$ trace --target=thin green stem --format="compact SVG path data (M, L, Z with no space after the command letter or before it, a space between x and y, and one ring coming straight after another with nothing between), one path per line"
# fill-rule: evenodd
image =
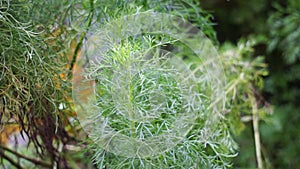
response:
M94 4L93 0L90 0L90 5L91 7L90 12L88 16L88 20L87 27L85 31L81 33L79 40L79 43L77 45L73 54L72 61L71 60L69 71L70 69L69 75L73 74L72 73L72 71L76 62L77 57L81 48L82 48L84 38L86 37L86 33L87 33L92 23L92 22L94 15Z
M243 75L244 77L243 72L239 77L239 78L234 81L233 82L231 86L230 84L229 88L228 86L225 92L225 96L229 94L232 90L234 90L237 85L239 85L239 84L243 79ZM222 97L218 97L215 101L208 106L208 109L210 109L214 106L219 102L221 101Z
M129 85L129 90L127 91L131 92L129 94L129 99L128 97L129 101L130 106L129 104L130 109L129 111L130 125L131 135L134 137L136 137L135 125L133 112L132 99L133 101L132 95L133 91L132 93L132 87L133 86ZM129 73L130 78L129 76L130 82L132 78L131 76L131 73Z

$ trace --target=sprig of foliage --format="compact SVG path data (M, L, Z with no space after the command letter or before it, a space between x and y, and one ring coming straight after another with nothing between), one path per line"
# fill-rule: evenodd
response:
M132 14L138 10L140 12L151 10L158 12L167 13L172 14L176 16L181 17L193 23L212 40L217 44L215 31L214 31L212 26L215 25L211 21L212 15L207 12L200 7L200 3L198 1L190 0L174 0L170 1L160 0L134 0L124 1L114 0L110 1L104 0L106 1L98 1L95 4L96 14L95 14L97 22L103 24L123 15L123 16L127 14Z
M254 149L258 168L263 168L267 166L266 162L268 157L265 153L262 154L259 125L259 120L263 120L268 121L268 117L272 112L272 108L268 102L263 97L260 93L264 85L263 77L268 75L267 66L264 62L264 56L253 56L255 40L249 40L247 41L241 40L236 47L228 43L222 46L221 55L229 83L226 88L227 102L228 106L227 115L228 121L232 131L237 137L251 126L253 129L253 133L248 134L253 136L253 148L249 147L246 151L250 151L249 148ZM248 152L242 151L243 154L236 160L240 160L237 165L248 163L242 158L245 157ZM252 122L249 126L248 122ZM255 166L252 162L251 165Z
M95 143L92 143L92 148L95 152L94 159L95 163L101 168L107 167L116 168L168 168L172 167L179 168L185 168L189 167L200 168L223 168L231 166L230 161L234 153L235 145L232 140L220 112L209 113L207 109L211 108L208 102L203 101L203 109L195 122L184 136L185 136L174 148L171 140L170 146L158 156L154 157L143 157L143 153L139 153L134 149L129 149L130 146L122 146L123 149L117 149L117 152L123 151L128 153L130 157L125 157L106 150L109 149L102 145L105 140L101 129L103 124L109 124L114 130L127 136L136 139L143 139L167 132L170 126L176 124L174 115L167 112L176 112L173 106L171 110L167 107L173 103L176 107L181 107L181 99L180 92L176 94L176 80L172 84L172 78L177 79L166 72L170 69L160 69L149 65L145 65L150 70L140 72L140 76L136 75L131 76L133 69L126 70L127 66L140 67L146 61L142 59L145 55L141 50L149 49L150 45L129 40L124 42L121 47L115 47L114 50L104 56L102 61L92 66L90 71L87 75L96 79L98 83L98 105L92 105L101 108L89 119L93 119L95 126L95 132L90 136ZM211 30L208 21L209 15L205 18L201 16L201 11L197 4L191 1L160 2L156 1L149 2L147 1L119 1L115 3L104 1L103 2L94 4L95 10L95 16L100 25L119 17L147 10L150 5L155 12L167 12L187 19L199 25L208 35ZM161 114L151 113L151 109L157 104L150 102L154 96L160 99L167 98L167 103L162 105ZM206 81L202 79L203 84L199 85L196 94L199 95L201 90L209 95L212 89L204 88ZM153 121L149 122L141 120L137 121L133 120L136 114L140 113L139 117L148 116L152 117ZM120 145L130 145L129 141L119 142L115 141L120 136L116 136L110 143L120 148ZM190 64L191 70L201 70L204 68L197 68L197 64ZM183 47L184 51L188 49L180 44L176 44L175 46ZM162 36L155 36L157 41L161 40ZM169 97L158 97L163 93ZM210 122L211 114L215 119ZM158 146L166 141L157 142ZM162 92L156 96L156 90ZM199 71L194 72L198 77ZM173 41L168 43L173 46ZM176 65L180 65L178 60ZM184 54L190 54L190 51ZM151 58L149 62L152 63ZM185 111L181 109L179 111Z
M63 50L61 34L60 28L54 29L50 20L55 18L48 16L49 22L45 22L39 21L39 16L32 17L31 14L35 14L36 7L29 1L20 1L0 0L0 48L1 58L0 67L1 71L0 80L0 112L1 128L3 125L18 124L22 130L29 138L30 144L33 143L37 154L46 159L51 159L52 165L57 165L64 158L59 159L58 147L55 143L54 139L64 144L70 139L64 127L63 120L66 120L65 115L65 111L59 108L59 105L66 103L66 98L70 89L67 81L59 76L64 70L66 60L62 56ZM41 1L34 1L40 5L38 9L53 8L53 6L46 7ZM38 13L44 17L46 13ZM46 153L49 158L45 157Z
M212 120L218 113L211 115L208 111L211 102L207 100L205 93L200 93L198 87L202 87L201 91L205 91L202 84L193 83L189 83L183 86L178 86L183 79L190 75L191 71L183 75L170 68L167 63L170 62L176 67L181 65L183 60L171 61L162 55L149 57L142 51L147 51L151 50L153 44L143 45L138 41L126 41L110 51L98 62L93 63L87 72L87 76L97 80L97 103L98 111L93 112L91 119L93 119L94 129L90 137L94 142L92 148L95 152L94 161L101 168L109 167L116 168L226 168L231 166L230 160L234 155L235 144L231 139L226 125L221 117L216 121ZM186 131L177 127L186 123L187 124L192 123ZM116 133L111 136L107 131L102 131L109 126ZM183 118L182 115L191 114L192 117ZM140 141L146 141L147 144L138 145ZM104 144L106 138L111 140ZM131 147L136 144L137 150ZM193 91L187 91L194 87ZM149 144L152 150L148 150ZM147 139L152 140L147 143ZM180 130L185 131L182 134ZM167 136L162 136L167 133ZM161 139L155 139L161 137Z

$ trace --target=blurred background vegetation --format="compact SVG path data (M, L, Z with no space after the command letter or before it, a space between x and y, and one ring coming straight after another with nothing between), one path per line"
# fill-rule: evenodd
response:
M300 95L300 64L299 60L300 54L300 1L296 0L263 0L241 1L206 0L202 2L203 8L210 12L213 16L218 39L221 44L229 42L235 43L242 39L254 38L258 42L254 47L254 54L265 55L265 63L268 64L269 75L264 78L265 85L262 91L264 98L274 106L274 114L261 122L261 137L263 155L265 156L266 168L300 168L299 156L300 150L300 101L299 103ZM237 168L255 168L253 142L250 138L252 132L250 127L246 127L242 133L236 136L240 146L240 153L235 162Z
M227 109L224 113L232 134L239 146L238 155L233 162L233 168L300 168L299 154L300 150L300 43L300 0L254 0L250 1L226 0L178 0L172 1L156 0L152 1L142 0L125 1L59 0L48 1L40 0L0 0L0 71L0 159L0 167L5 168L93 168L91 149L87 149L89 142L75 117L71 99L71 78L72 70L76 66L75 62L90 28L94 25L100 25L111 19L130 12L132 8L141 7L145 10L152 9L162 12L168 12L184 17L199 27L218 47L228 81L227 92ZM257 166L257 143L261 146L263 166ZM259 127L260 142L255 143L254 129ZM259 125L255 123L256 116L260 119Z

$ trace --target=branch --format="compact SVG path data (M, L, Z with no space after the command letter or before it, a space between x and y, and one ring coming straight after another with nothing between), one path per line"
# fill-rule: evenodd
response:
M0 152L0 157L5 159L18 169L23 169L22 166L21 166L16 162L8 156L6 155L1 151Z
M80 36L79 42L76 47L73 55L69 70L71 74L74 67L77 57L82 46L84 38L85 38L86 34L88 31L91 25L94 15L94 4L93 0L90 0L91 9L89 14L88 16L88 20L87 27L84 33L83 31Z
M26 160L38 165L43 166L49 168L53 167L51 165L51 164L46 163L38 159L36 159L30 158L19 153L6 147L2 145L0 145L0 149L2 149L11 153L18 157ZM0 150L1 156L3 153L2 154Z
M256 155L257 167L260 169L264 168L263 167L262 157L261 152L260 135L259 130L259 119L258 110L257 112L258 107L257 103L253 95L253 103L252 101L253 107L252 114L253 118L252 119L254 134L255 147Z

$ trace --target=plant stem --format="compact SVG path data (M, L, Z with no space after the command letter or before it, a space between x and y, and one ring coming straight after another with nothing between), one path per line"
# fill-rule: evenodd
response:
M131 132L132 137L136 137L136 135L135 132L136 134L135 129L135 124L133 118L133 114L131 110L129 113L130 122L130 126Z
M21 166L16 162L10 158L10 157L5 155L4 153L0 151L0 156L10 162L10 164L11 164L17 168L18 169L23 169L22 166Z
M259 119L258 110L257 112L258 107L257 103L254 98L253 101L253 113L252 111L253 121L252 119L254 133L255 149L256 153L257 167L260 169L264 168L263 167L262 157L261 152L260 137L259 128Z
M238 84L242 81L243 77L243 74L241 74L238 79L234 80L232 85L231 85L227 87L226 86L225 96L231 92L233 90L234 90L237 85L240 85ZM208 106L208 109L210 109L217 104L222 100L222 97L218 97L215 101Z
M76 47L73 55L69 70L70 70L70 74L72 74L72 71L73 69L78 55L83 43L83 39L85 38L86 34L88 31L91 25L94 15L94 4L93 0L90 0L90 4L91 8L90 12L88 16L88 20L87 27L85 31L81 33L80 37L79 42Z
M132 92L132 87L133 86L129 85L129 99L128 97L129 101L129 107L130 105L129 115L130 123L131 135L134 137L136 137L135 126L133 111L132 98L133 100L132 96L133 90ZM131 72L129 72L129 76L130 76L129 78L131 82L132 79Z

